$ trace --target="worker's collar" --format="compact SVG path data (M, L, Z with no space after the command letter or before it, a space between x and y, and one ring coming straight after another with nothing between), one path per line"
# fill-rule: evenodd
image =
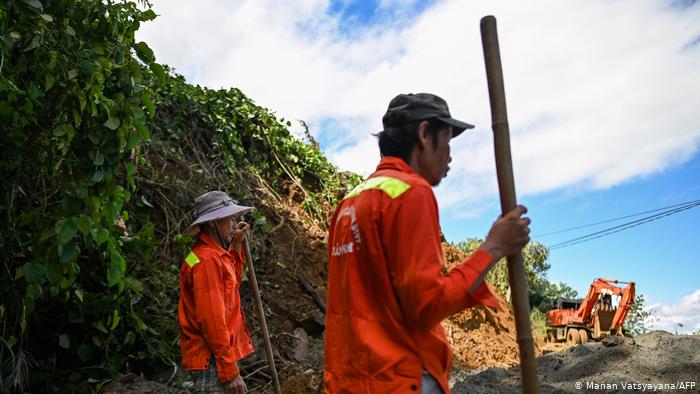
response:
M396 170L407 173L412 174L417 174L403 159L396 157L391 156L387 156L382 158L375 171L386 170Z
M199 239L207 245L216 251L219 256L222 256L230 253L226 249L222 248L220 244L207 234L203 232L199 232Z

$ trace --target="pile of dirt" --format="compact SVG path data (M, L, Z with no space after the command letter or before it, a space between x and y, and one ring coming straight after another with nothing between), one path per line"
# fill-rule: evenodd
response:
M546 354L536 360L541 393L570 393L591 392L620 393L634 391L679 392L698 392L700 385L700 336L676 335L663 331L656 331L634 338L610 337L601 342L583 344L563 351ZM460 375L453 387L454 394L465 393L490 394L503 393L521 393L521 383L519 367L505 369L493 368L470 376Z
M519 364L519 352L516 337L515 319L512 308L500 295L495 288L489 285L491 290L499 299L502 310L498 311L482 306L471 308L453 316L442 322L448 339L453 349L454 366L459 369L470 370L489 368L505 368ZM461 263L468 256L453 246L445 243L444 250L448 270L457 264ZM538 343L536 342L535 352L538 357L542 352Z

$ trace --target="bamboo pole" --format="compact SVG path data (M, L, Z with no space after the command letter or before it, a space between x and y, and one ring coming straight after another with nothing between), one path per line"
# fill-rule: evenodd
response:
M262 302L255 274L251 253L247 236L244 236L244 243L246 251L246 263L247 263L249 279L254 293L255 303L263 333L264 343L268 362L272 376L274 389L276 394L282 394L273 356L272 348Z
M481 19L480 25L491 107L495 154L502 213L507 213L517 205L512 166L510 143L503 78L497 32L496 19L492 16L486 16ZM523 392L527 394L539 393L538 379L535 361L534 345L530 323L530 310L527 285L525 278L522 251L515 255L507 257L510 287L516 322L517 340L519 346L521 375L523 383Z

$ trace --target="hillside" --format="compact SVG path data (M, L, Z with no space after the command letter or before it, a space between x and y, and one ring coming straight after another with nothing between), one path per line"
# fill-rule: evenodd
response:
M63 392L150 392L176 392L188 385L180 367L176 316L180 266L193 241L180 233L192 220L188 212L195 197L210 189L225 190L240 203L257 208L246 220L252 225L251 246L276 359L286 393L318 391L321 383L325 300L327 221L339 199L360 180L357 175L341 172L327 160L309 133L299 137L289 131L290 123L258 105L237 88L214 90L193 85L157 61L147 44L133 38L140 24L155 18L155 14L129 3L25 0L0 4L2 65L0 69L0 152L3 181L0 185L0 214L7 225L0 227L3 268L0 272L1 370L0 391ZM461 368L507 367L518 363L512 313L504 301L505 312L498 313L482 308L466 311L443 323L454 347L456 365ZM270 379L248 282L241 287L245 311L257 353L241 362L241 372L253 391L270 391ZM452 245L444 244L448 268L466 256Z
M190 221L188 213L195 196L213 188L226 190L241 203L257 207L248 219L252 226L252 249L274 337L282 361L292 340L288 335L299 325L318 325L318 306L299 283L318 289L323 282L325 221L338 197L359 180L356 175L339 173L326 159L310 137L303 141L289 133L289 123L258 106L237 89L213 90L191 85L156 61L147 44L133 40L140 23L155 18L154 12L138 10L133 3L109 3L20 1L0 4L3 66L0 76L1 171L0 212L8 225L2 227L3 262L0 313L3 328L0 358L3 374L0 388L37 391L99 390L108 380L126 373L149 376L176 371L179 354L176 320L179 266L192 241L179 233ZM257 326L246 285L243 289L250 324ZM254 360L244 371L265 374Z

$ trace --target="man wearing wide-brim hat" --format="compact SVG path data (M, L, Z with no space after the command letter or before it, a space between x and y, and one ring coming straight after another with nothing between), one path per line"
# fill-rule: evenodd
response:
M253 349L241 306L239 290L242 279L245 254L242 248L242 241L249 227L247 223L237 220L244 214L254 208L238 205L223 191L210 191L195 199L193 213L194 221L184 232L198 240L182 265L180 279L180 294L178 314L183 365L185 370L194 371L195 392L212 393L244 393L247 389L238 370L237 361L251 353Z

